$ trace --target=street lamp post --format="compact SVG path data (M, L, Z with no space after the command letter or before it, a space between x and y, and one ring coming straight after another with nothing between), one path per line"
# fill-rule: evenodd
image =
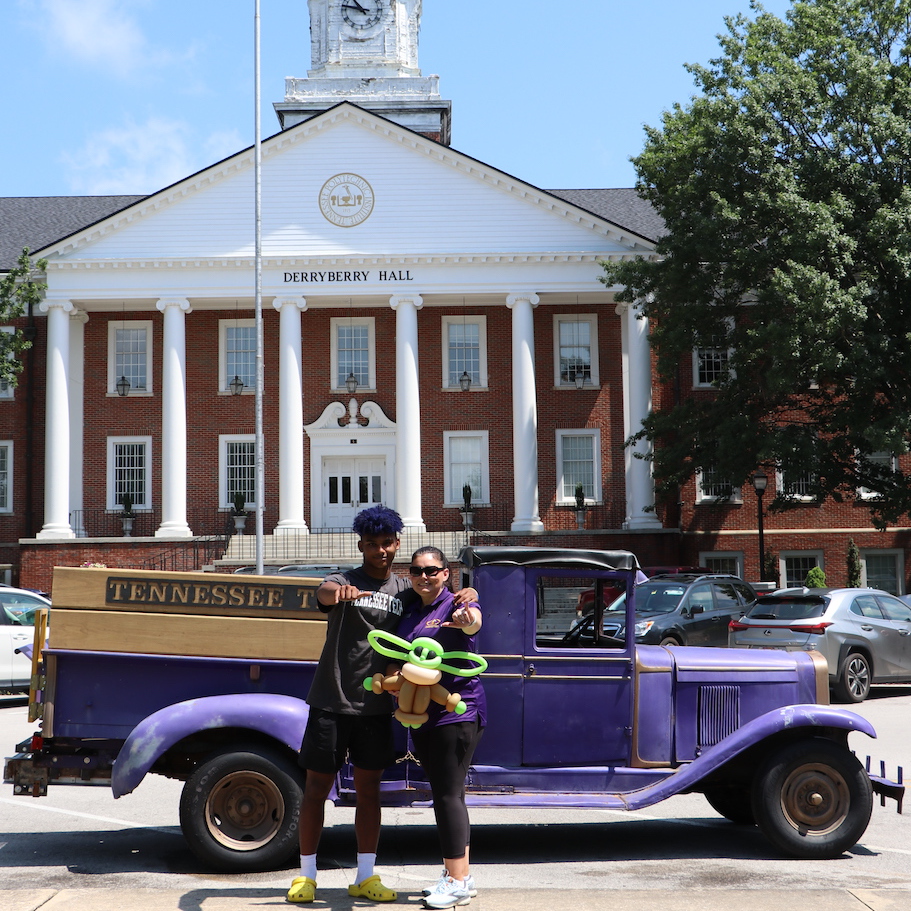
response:
M758 551L760 569L759 578L761 582L765 582L765 560L764 537L764 520L762 503L762 499L766 489L768 481L767 475L760 468L752 475L751 479L757 498Z

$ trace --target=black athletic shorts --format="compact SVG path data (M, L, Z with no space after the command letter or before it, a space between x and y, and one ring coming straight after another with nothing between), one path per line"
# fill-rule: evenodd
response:
M382 770L392 765L395 757L394 751L391 714L369 715L349 715L311 708L301 747L299 762L304 768L327 774L333 774L340 770L346 759L346 754L353 765L363 770Z

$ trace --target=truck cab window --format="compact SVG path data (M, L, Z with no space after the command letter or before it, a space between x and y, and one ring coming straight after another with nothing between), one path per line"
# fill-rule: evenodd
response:
M536 587L535 640L538 648L623 648L624 608L622 602L618 610L608 610L623 592L621 584L609 579L579 576L555 576L543 575L538 578Z

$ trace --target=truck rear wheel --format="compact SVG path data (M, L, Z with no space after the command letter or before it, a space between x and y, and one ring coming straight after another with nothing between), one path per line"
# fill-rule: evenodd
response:
M867 827L872 811L872 789L869 778L860 764L847 748L831 741L813 739L795 742L775 752L760 769L753 783L752 805L757 824L765 836L781 851L791 856L813 859L834 858L858 842Z
M217 869L238 872L256 872L276 869L298 854L298 825L302 796L300 773L292 762L275 752L255 746L215 754L207 758L186 782L180 799L180 824L189 846L199 859Z

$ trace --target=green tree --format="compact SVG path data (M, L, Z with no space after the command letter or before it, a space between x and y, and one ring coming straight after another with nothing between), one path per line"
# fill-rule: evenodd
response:
M47 260L39 260L33 264L29 255L28 248L24 248L17 261L16 266L0 277L0 323L5 323L32 310L42 298L43 292L46 286L36 280L36 272L43 272L47 264ZM31 341L27 340L21 331L11 332L0 332L0 379L15 387L22 364L17 355L31 347Z
M820 567L816 566L811 568L807 573L804 584L808 588L822 588L826 587L826 577L824 572Z
M638 436L652 441L655 474L662 492L670 494L700 469L710 468L738 485L759 465L808 478L810 494L841 500L863 486L878 494L867 502L878 525L893 521L911 508L911 478L872 453L906 453L911 432L911 130L911 0L797 0L784 21L753 3L754 18L728 18L720 55L707 66L688 67L702 93L664 113L662 128L648 128L645 149L635 159L638 193L655 207L667 226L653 258L604 265L604 283L622 286L621 301L640 302L651 321L659 372L671 389L685 389L693 348L714 349L728 363L713 395L677 393L648 418ZM779 492L771 508L788 507L788 497Z
M848 542L847 559L847 587L861 587L862 581L861 560L859 550L852 537Z

